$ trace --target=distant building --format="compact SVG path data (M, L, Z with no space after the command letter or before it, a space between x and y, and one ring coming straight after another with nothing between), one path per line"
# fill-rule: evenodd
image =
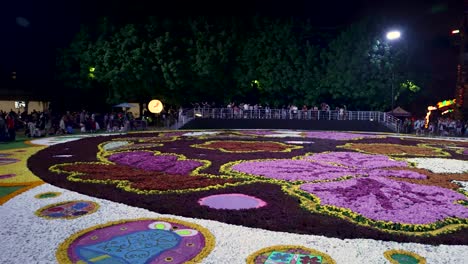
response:
M46 94L42 94L40 90L45 90L41 87L41 83L36 83L37 87L30 84L27 84L17 77L17 71L12 71L7 73L3 71L0 75L0 110L4 111L8 111L22 112L26 110L30 113L32 110L43 111L48 109L49 105Z

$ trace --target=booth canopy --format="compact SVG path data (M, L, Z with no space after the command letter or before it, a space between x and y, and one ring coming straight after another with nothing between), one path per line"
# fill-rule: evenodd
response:
M135 107L135 106L126 102L119 104L112 107L118 108L120 107L123 108L130 108Z
M394 116L399 117L407 117L411 116L411 113L407 111L400 107L397 107L390 112L388 112Z

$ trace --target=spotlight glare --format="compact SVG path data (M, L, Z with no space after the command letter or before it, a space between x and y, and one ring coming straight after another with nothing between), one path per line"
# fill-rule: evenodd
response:
M399 31L392 31L388 32L386 36L388 38L386 39L392 40L399 39L401 35L401 32Z

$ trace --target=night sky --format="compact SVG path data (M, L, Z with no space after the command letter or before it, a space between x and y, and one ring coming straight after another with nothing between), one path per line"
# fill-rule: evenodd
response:
M457 51L451 44L449 31L458 25L463 11L463 1L385 1L371 0L349 1L274 0L250 1L245 0L233 1L187 1L176 0L163 4L159 1L119 0L108 1L72 0L17 0L13 1L0 1L0 32L1 36L0 47L0 77L8 79L12 71L16 71L18 78L30 83L45 83L53 79L56 47L66 47L79 29L80 23L92 23L100 16L107 15L126 21L133 22L146 15L184 16L189 15L225 15L246 16L256 14L287 17L292 15L297 17L310 18L313 24L324 29L339 29L369 14L383 16L402 28L405 35L403 40L421 50L421 59L432 65L436 73L447 83L448 79L454 79L453 73L455 65L452 64ZM19 16L26 19L18 21Z

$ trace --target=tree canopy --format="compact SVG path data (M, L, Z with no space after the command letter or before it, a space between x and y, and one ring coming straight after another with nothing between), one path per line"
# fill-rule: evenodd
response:
M374 19L366 19L343 29L337 34L316 29L305 21L294 19L281 19L256 16L250 19L207 17L194 17L182 19L156 18L147 18L144 23L119 24L103 19L99 25L83 27L68 48L58 51L57 60L57 76L69 89L102 89L106 101L111 104L126 101L145 103L154 98L160 98L171 104L185 105L195 101L226 103L230 101L267 104L278 106L291 104L311 106L326 102L333 106L347 105L348 108L386 110L390 108L392 83L395 90L395 100L399 103L408 104L424 83L421 74L411 68L408 62L408 45L393 44L384 39L381 25Z

